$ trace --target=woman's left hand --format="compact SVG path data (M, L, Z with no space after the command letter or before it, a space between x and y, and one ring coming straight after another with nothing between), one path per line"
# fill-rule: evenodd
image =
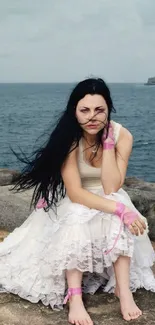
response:
M103 148L106 149L110 149L114 148L115 144L114 132L113 127L111 122L109 123L108 134L107 131L107 124L104 129L102 138L103 140Z

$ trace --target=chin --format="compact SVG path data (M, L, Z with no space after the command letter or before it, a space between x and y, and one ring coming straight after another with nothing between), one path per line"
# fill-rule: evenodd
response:
M95 135L101 130L96 129L92 129L88 130L89 129L85 130L86 133L91 135Z

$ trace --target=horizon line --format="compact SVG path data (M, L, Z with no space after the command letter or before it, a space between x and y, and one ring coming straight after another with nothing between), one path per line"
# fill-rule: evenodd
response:
M0 81L0 84L69 84L78 83L81 81L10 81L12 82L8 81ZM108 81L110 82L104 81L108 84L143 84L147 82L144 81Z

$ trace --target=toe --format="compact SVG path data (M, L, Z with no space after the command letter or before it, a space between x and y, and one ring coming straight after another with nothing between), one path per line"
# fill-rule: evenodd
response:
M141 316L142 315L142 311L140 309L137 313L138 316Z
M123 316L124 320L128 321L131 320L131 315L130 317L129 313L124 313Z
M79 322L75 320L75 325L81 325Z
M92 319L86 318L85 321L84 325L93 325L92 321L90 320Z
M85 325L88 325L87 320L88 319L84 319L83 323L81 324Z
M134 312L129 315L131 315L131 319L135 319L139 317L138 316L136 312Z
M141 315L141 311L140 310L136 310L138 311L132 313L131 316L132 319L136 319Z
M87 319L87 323L85 324L89 325L93 325L93 323L91 319Z
M87 324L86 320L82 320L81 322L80 320L80 325L87 325Z

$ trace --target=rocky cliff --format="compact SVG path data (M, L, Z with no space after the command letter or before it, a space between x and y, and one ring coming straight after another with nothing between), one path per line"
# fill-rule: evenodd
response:
M145 85L155 85L155 77L150 77L152 78L148 78L147 84L146 82Z
M7 293L0 293L0 325L29 325L30 323L34 325L67 325L67 307L62 311L57 312L52 310L49 306L45 307L42 303L34 304L15 295ZM18 173L19 172L0 169L0 240L2 241L5 236L16 227L20 226L23 221L27 218L30 212L29 205L33 190L22 193L14 194L8 190ZM95 295L85 295L84 297L85 305L93 320L95 325L121 325L125 324L120 313L119 300L112 294L106 294L98 291ZM150 229L150 238L155 241L155 183L150 183L131 177L126 179L124 188L130 196L133 202L140 212L147 217ZM137 320L131 324L151 325L155 325L155 293L154 293L140 289L134 294L135 300L140 308L143 310L143 315Z

